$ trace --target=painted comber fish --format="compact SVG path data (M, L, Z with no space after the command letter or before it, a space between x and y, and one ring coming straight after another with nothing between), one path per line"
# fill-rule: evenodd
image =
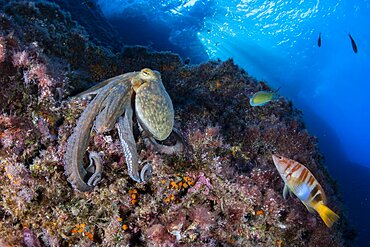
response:
M277 95L276 94L279 90L280 88L276 90L271 92L265 91L260 91L255 93L250 99L250 105L253 106L262 106L275 99Z
M316 210L326 225L326 226L331 227L339 218L339 216L326 206L326 197L323 189L311 172L303 165L298 162L284 157L279 155L272 155L272 158L277 169L285 184L283 192L283 196L286 200L287 194L289 191L296 195L311 213Z

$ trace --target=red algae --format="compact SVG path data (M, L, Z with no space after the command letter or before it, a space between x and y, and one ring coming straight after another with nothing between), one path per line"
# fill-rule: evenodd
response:
M317 147L317 140L308 133L301 118L301 112L282 97L264 107L254 108L249 105L247 96L259 90L270 90L266 83L256 81L231 61L212 61L196 66L185 65L176 54L153 52L144 47L132 47L115 54L95 39L90 39L87 30L72 19L71 15L54 3L43 1L20 2L0 0L0 27L0 81L3 85L0 89L0 217L0 245L21 246L65 246L69 245L88 246L153 245L186 246L345 246L351 243L346 237L350 230L333 182L322 164L322 157ZM172 156L159 154L144 145L144 141L138 137L138 152L140 159L153 163L153 176L148 183L135 183L129 178L116 130L92 136L88 151L97 151L102 158L104 167L103 181L89 193L74 191L64 176L63 164L66 142L88 101L68 98L86 88L90 83L145 67L158 70L174 104L177 128L183 133L188 145L187 153ZM271 153L278 153L304 163L315 175L327 194L330 207L341 215L341 220L329 230L315 214L310 214L297 198L284 200L282 196L283 183L271 160ZM135 135L139 132L135 125Z
M148 239L148 244L150 245L159 246L163 245L164 246L174 246L175 241L175 237L169 233L165 227L163 225L159 224L154 224L156 225L152 225L149 229L148 228L145 234Z
M5 47L6 45L3 37L0 37L0 63L4 62L6 57L6 47Z

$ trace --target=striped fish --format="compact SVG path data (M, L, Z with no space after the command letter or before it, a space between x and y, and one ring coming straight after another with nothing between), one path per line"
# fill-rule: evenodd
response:
M311 172L303 165L298 162L284 157L279 155L272 155L272 158L277 169L285 184L284 186L283 195L284 199L286 199L288 192L291 192L297 196L310 212L316 210L326 225L326 226L331 227L339 218L339 216L326 206L326 197L323 189Z

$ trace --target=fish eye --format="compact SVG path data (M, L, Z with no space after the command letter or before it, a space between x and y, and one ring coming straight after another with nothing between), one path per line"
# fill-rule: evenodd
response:
M280 160L282 160L284 158L280 155L275 154L276 157Z

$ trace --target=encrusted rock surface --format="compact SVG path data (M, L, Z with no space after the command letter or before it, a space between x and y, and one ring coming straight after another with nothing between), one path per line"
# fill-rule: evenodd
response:
M335 185L322 165L322 157L317 148L317 140L308 133L303 124L300 111L294 108L293 104L282 97L262 107L252 108L248 103L250 95L257 91L270 89L265 83L256 81L231 61L212 61L196 66L184 65L176 54L152 52L143 47L126 48L123 53L115 53L95 40L89 38L88 29L79 24L56 4L44 1L8 1L0 0L0 147L0 246L67 246L71 244L81 246L121 246L127 244L142 246L155 246L161 244L177 246L345 246L350 244L349 231ZM175 125L185 136L190 149L186 155L170 156L158 154L144 145L138 137L139 159L151 161L154 167L152 180L145 184L137 184L128 177L122 150L115 130L92 138L89 149L101 152L104 164L104 179L92 192L82 193L73 190L63 174L63 159L66 142L79 116L89 102L68 98L93 83L126 72L139 70L146 67L160 71L166 88L172 99L175 109ZM341 220L330 229L326 228L317 214L310 214L296 197L283 200L282 195L283 183L272 162L271 154L275 152L303 163L314 173L326 192L330 207L341 215Z

